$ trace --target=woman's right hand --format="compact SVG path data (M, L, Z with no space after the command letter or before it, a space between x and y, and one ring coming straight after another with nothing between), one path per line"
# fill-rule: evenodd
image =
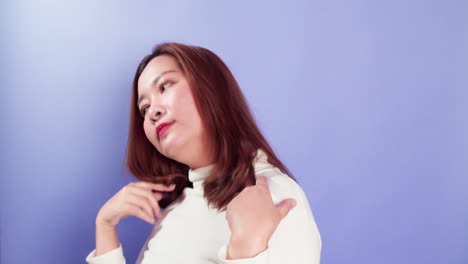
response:
M162 216L158 202L163 198L163 192L172 192L175 188L175 183L168 186L161 184L139 181L141 182L132 182L122 188L103 205L99 211L96 218L96 224L103 224L112 226L116 226L120 220L129 216L135 216L151 224L155 224L154 215L161 219ZM153 192L154 189L157 192Z

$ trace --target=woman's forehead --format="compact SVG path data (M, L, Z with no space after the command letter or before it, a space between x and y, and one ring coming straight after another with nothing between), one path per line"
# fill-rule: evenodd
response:
M169 70L178 70L176 61L175 60L172 56L165 55L161 55L152 59L148 64L143 71L141 75L141 77L147 77L147 75L151 76L154 75L158 75L158 76L162 73Z
M174 59L168 60L172 57L166 56L164 57L169 57L169 59L165 58L158 58L165 55L162 55L157 57L150 61L143 71L138 81L138 87L147 88L152 86L156 84L161 78L167 74L171 74L180 73L180 71Z

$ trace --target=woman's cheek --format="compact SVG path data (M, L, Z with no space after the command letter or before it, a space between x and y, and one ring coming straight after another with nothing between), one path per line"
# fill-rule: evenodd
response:
M148 140L154 144L156 143L154 139L154 135L152 134L150 129L148 125L147 124L146 120L144 123L144 128L145 134Z

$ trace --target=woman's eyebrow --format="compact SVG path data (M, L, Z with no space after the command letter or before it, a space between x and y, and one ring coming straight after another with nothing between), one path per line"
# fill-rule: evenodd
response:
M151 83L150 87L152 87L158 83L161 77L165 74L172 72L177 72L174 70L169 70L162 72L162 73L151 81ZM137 103L137 107L140 103L146 96L142 95L144 96L139 96Z

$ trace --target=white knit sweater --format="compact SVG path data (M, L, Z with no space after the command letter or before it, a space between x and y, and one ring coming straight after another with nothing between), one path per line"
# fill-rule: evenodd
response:
M163 217L157 220L152 231L138 257L137 264L207 264L211 263L256 264L320 264L321 238L306 196L301 187L293 180L277 168L267 162L266 153L259 149L254 162L255 176L266 175L273 202L277 204L288 198L294 198L298 203L280 223L270 239L266 250L251 258L231 260L226 259L226 252L230 234L230 230L224 213L209 207L203 196L203 181L209 174L214 165L210 165L193 170L189 170L189 179L193 184L193 188L185 188L181 199L167 207L162 213ZM99 256L95 257L95 249L85 258L88 264L126 264L121 244L118 248Z

